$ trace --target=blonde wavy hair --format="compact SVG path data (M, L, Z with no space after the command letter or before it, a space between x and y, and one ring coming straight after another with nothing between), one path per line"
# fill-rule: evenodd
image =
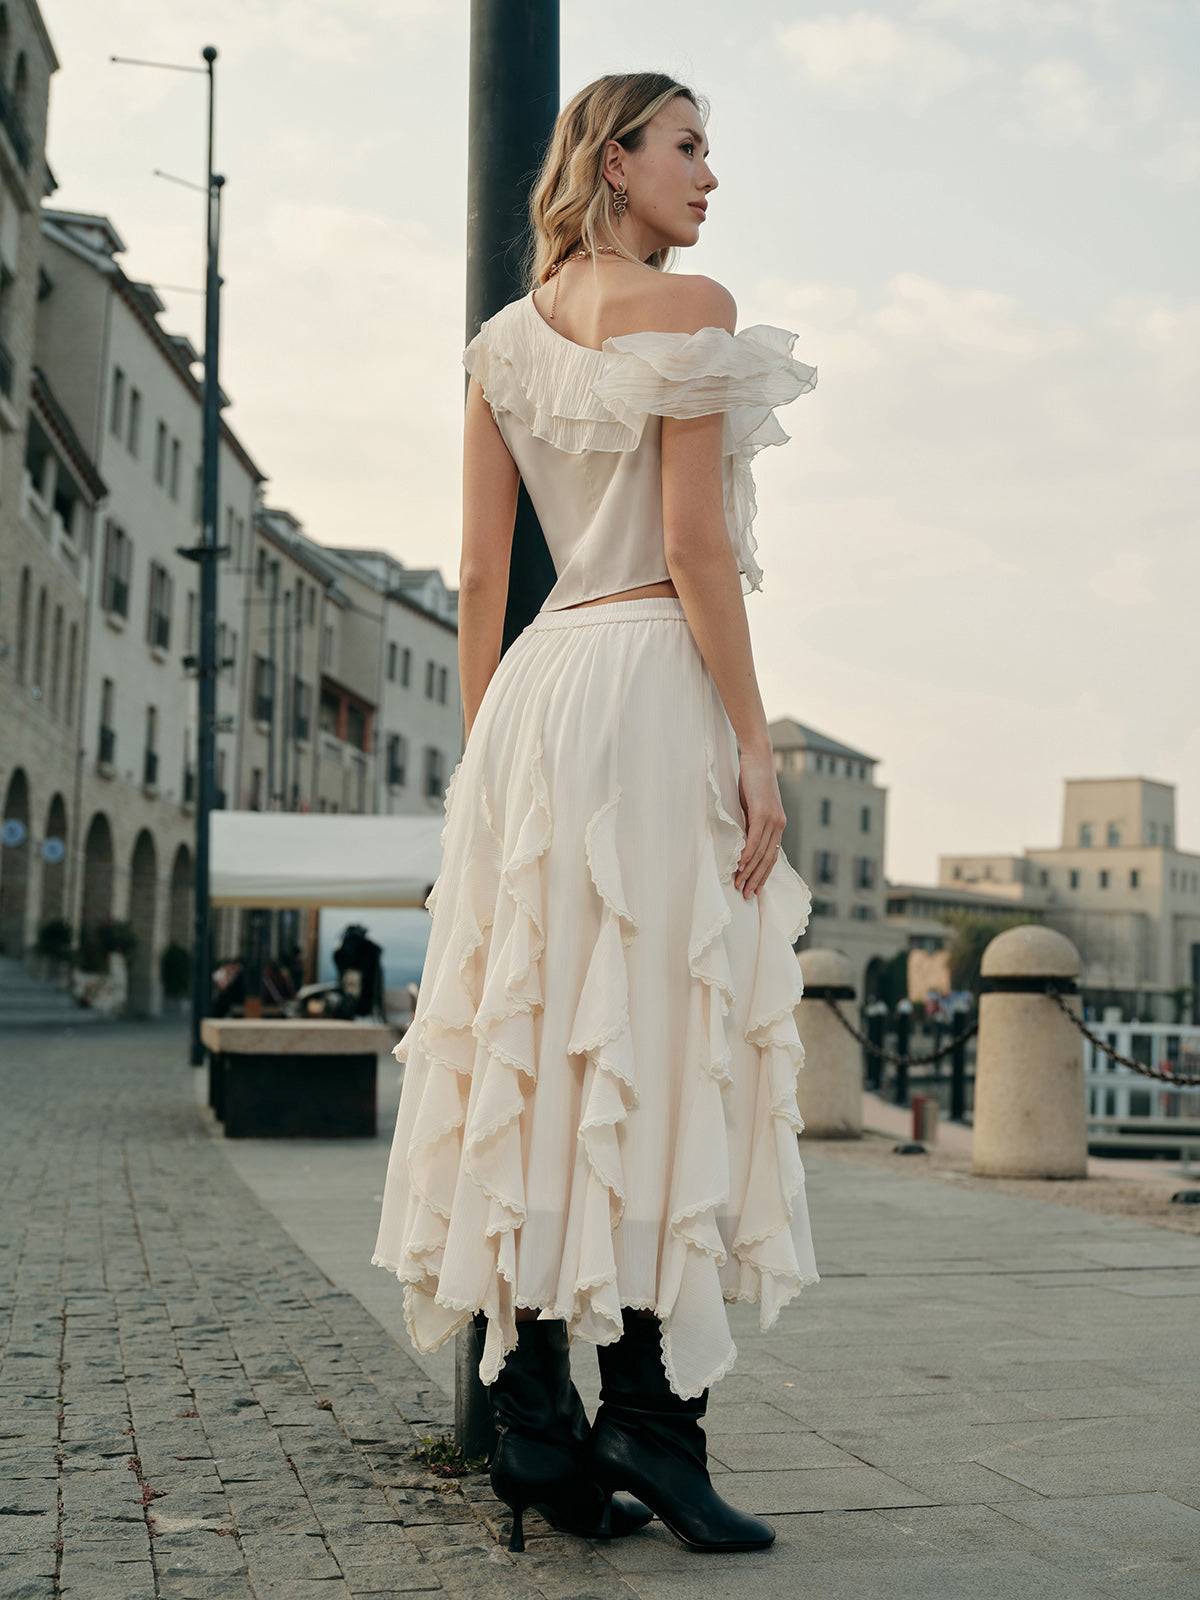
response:
M582 246L593 252L598 244L610 245L628 260L637 260L622 243L612 223L611 189L602 172L605 143L614 139L630 152L642 148L645 127L662 108L680 95L692 102L704 124L710 115L708 101L667 74L648 72L603 76L585 87L560 111L530 199L530 244L525 265L526 288L532 290L547 281L555 264ZM675 253L670 248L654 252L644 264L666 271Z

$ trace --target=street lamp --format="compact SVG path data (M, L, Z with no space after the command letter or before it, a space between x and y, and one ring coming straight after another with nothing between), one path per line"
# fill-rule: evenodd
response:
M205 245L206 256L204 373L202 411L202 525L200 543L177 552L199 566L200 617L197 673L198 701L193 980L190 1057L193 1066L200 1066L205 1059L199 1031L211 999L210 904L210 816L215 802L215 758L216 702L217 562L230 552L217 544L218 497L220 288L219 261L221 194L225 179L213 171L216 48L210 45L203 48L204 68L115 57L112 62L208 75L208 92Z

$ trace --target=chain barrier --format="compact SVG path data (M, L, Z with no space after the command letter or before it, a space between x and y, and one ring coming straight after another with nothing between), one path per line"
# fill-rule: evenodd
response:
M858 1030L840 1010L835 1000L826 996L825 1001L849 1033L873 1054L893 1063L913 1067L918 1067L940 1060L952 1052L959 1044L963 1044L978 1031L978 1015L962 1033L952 1037L947 1044L932 1053L918 1057L898 1054L874 1043L869 1037Z
M1084 1035L1104 1054L1116 1062L1138 1073L1173 1087L1183 1087L1200 1085L1200 1076L1175 1075L1137 1061L1117 1051L1106 1041L1093 1032L1066 1004L1063 996L1057 991L1049 991L1051 997Z

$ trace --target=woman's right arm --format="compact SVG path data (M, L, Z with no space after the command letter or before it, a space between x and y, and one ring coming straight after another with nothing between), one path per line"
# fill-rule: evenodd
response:
M746 841L733 882L746 898L757 892L774 866L786 819L778 787L770 736L757 682L740 578L725 519L721 456L723 413L690 419L662 418L662 468L664 544L667 565L698 647L718 691L738 742L740 761L739 793L746 819ZM693 279L692 304L678 331L694 332L703 327L721 326L733 333L737 311L731 297L718 284Z
M479 383L473 379L469 383L464 422L463 489L463 528L459 575L458 636L460 686L467 739L486 690L500 660L519 481L519 474Z

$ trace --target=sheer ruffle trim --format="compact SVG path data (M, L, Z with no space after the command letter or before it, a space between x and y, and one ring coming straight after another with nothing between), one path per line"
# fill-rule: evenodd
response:
M545 938L543 875L554 830L539 742L529 768L526 813L498 835L487 796L480 794L466 851L459 850L452 951L434 973L416 1044L426 1075L408 1152L410 1195L399 1259L373 1257L404 1283L407 1333L419 1351L436 1349L479 1309L489 1317L479 1376L491 1384L518 1336L517 1234L527 1212L521 1141L522 1111L536 1084ZM804 983L792 946L807 924L812 904L808 888L782 856L760 894L756 977L745 1016L744 1041L759 1051L752 1157L744 1194L732 1195L723 1092L731 1080L734 983L726 940L744 831L723 805L711 713L706 735L708 833L693 896L688 953L692 981L686 1048L694 1088L682 1095L655 1304L648 1306L661 1319L664 1368L674 1392L696 1396L729 1370L736 1357L724 1303L757 1300L764 1329L817 1273L810 1254L796 1252L805 1231L791 1225L804 1196L795 1077L805 1057L793 1017ZM599 928L573 1012L568 1050L585 1061L578 1135L581 1162L571 1192L571 1220L556 1302L538 1308L566 1321L572 1336L607 1345L622 1336L622 1303L613 1235L622 1220L627 1189L620 1130L639 1100L630 1010L630 967L639 930L621 873L618 823L625 799L619 786L591 816L585 831L586 866L601 915ZM455 1199L466 1185L486 1202L486 1225L468 1238L451 1222ZM456 1281L477 1283L475 1295L443 1291L441 1265L452 1248ZM395 1052L404 1060L408 1035Z
M603 351L612 356L592 388L627 423L644 414L689 418L720 412L724 414L722 447L724 507L733 547L744 579L743 592L762 589L762 571L756 560L757 545L752 530L757 509L751 463L762 448L787 443L789 438L774 414L775 409L814 389L818 370L791 357L797 334L767 325L755 325L733 336L721 328L706 328L692 335L677 333L642 333L606 340Z
M817 369L792 357L796 334L768 325L755 325L734 335L719 327L704 328L696 333L646 332L608 338L599 351L578 345L549 329L527 295L484 323L462 358L494 410L512 412L536 437L568 453L636 450L649 415L685 418L724 413L722 448L724 509L745 592L762 589L762 575L752 528L757 509L751 463L761 449L789 441L773 411L816 387Z

